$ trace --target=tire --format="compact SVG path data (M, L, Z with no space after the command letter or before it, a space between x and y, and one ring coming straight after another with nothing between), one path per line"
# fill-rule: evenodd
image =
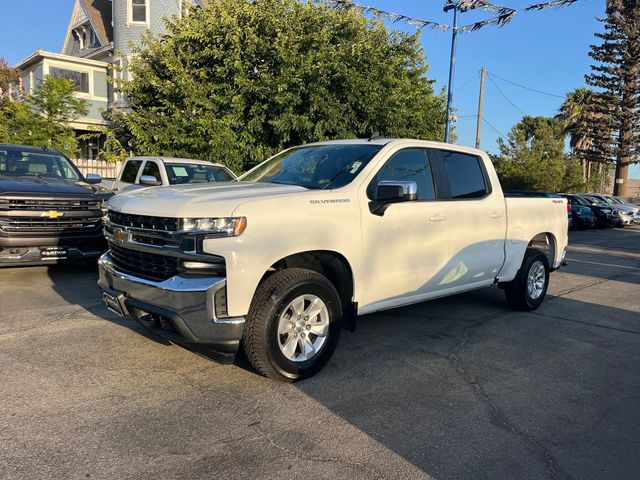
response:
M342 309L340 298L334 286L322 275L314 271L298 268L291 268L276 272L260 284L254 296L246 321L242 344L246 356L253 368L262 375L280 381L292 382L310 377L322 369L331 357L337 345L341 329ZM305 322L305 318L295 314L300 312L301 305L314 317ZM317 316L313 316L312 302L321 309ZM292 327L283 332L278 330L285 324ZM307 350L311 345L318 348L310 350L307 358ZM296 343L291 351L289 340ZM327 310L321 310L322 303ZM315 298L319 298L321 302L315 302ZM294 302L299 308L295 309Z
M507 282L504 286L505 295L508 303L513 309L521 311L531 311L536 309L541 305L545 298L549 283L549 265L547 257L544 253L536 249L528 248L525 254L522 265L513 281ZM529 277L540 273L540 263L543 269L544 275L541 291L537 289L531 292L529 286Z

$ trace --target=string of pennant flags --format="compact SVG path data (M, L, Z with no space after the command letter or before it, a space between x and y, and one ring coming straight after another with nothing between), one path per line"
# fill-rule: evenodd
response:
M444 32L455 28L458 33L467 33L476 31L488 25L494 25L501 27L509 23L518 12L518 10L491 3L485 0L457 0L457 7L460 12L465 12L477 9L481 9L497 15L488 19L461 26L454 27L447 24L417 18L384 10L371 6L354 3L350 0L327 0L328 5L333 8L353 9L363 14L370 14L377 18L383 18L392 23L405 23L414 27L419 30L426 28L438 31ZM523 9L524 11L539 10L550 8L558 8L572 4L579 0L554 0L549 2L534 4ZM455 0L447 0L446 5L454 6Z

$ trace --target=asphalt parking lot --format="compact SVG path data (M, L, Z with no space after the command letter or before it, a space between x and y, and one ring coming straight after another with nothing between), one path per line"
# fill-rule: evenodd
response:
M552 276L549 298L537 312L524 314L509 311L500 290L493 288L360 318L356 334L344 333L332 362L316 377L294 385L276 383L253 374L241 365L221 365L147 336L133 321L118 319L101 305L94 268L46 267L1 269L0 279L0 478L433 478L437 479L522 478L638 479L640 473L640 226L616 230L572 232L568 267Z

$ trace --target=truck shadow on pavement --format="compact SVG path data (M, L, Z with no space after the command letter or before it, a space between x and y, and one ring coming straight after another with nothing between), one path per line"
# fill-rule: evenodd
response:
M640 379L636 372L640 363L640 312L552 296L536 313L511 312L501 305L501 295L495 288L361 318L355 335L345 334L330 364L320 374L295 386L326 408L435 478L598 478L602 474L610 478L632 478L640 467L640 460L632 451L640 440Z
M633 255L569 251L569 267L552 275L549 297L537 311L527 313L510 311L499 288L490 288L360 317L355 334L344 331L335 355L323 371L306 381L284 387L257 377L245 376L245 381L259 383L261 394L274 397L256 399L267 406L273 402L275 414L261 417L262 429L270 432L270 442L287 446L300 439L303 450L328 439L311 430L302 441L300 431L291 430L287 411L288 392L297 391L429 475L436 478L636 478L640 468L637 447L640 442L640 310L640 264ZM50 267L49 275L58 294L104 319L166 344L131 320L118 318L101 304L95 268ZM592 232L578 233L570 245L594 246L587 236ZM207 380L214 388L217 382L215 369ZM239 356L236 364L248 370L248 364ZM609 249L622 248L615 242L608 242Z

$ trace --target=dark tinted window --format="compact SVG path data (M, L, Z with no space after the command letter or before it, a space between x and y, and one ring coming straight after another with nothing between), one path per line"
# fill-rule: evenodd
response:
M127 183L134 183L136 179L138 171L143 161L137 160L129 160L125 165L121 177L121 181Z
M155 180L161 181L161 178L159 168L156 162L154 161L147 161L143 170L142 175L147 175L152 176L157 179Z
M487 189L479 158L473 155L443 150L437 150L442 161L447 179L449 183L451 197L460 199L467 198L476 198L485 196L487 193Z
M368 187L368 195L371 199L375 198L375 193L377 185L380 181L412 181L416 182L418 189L418 200L430 200L435 198L435 193L430 163L425 149L406 149L398 152L391 157L379 171Z

